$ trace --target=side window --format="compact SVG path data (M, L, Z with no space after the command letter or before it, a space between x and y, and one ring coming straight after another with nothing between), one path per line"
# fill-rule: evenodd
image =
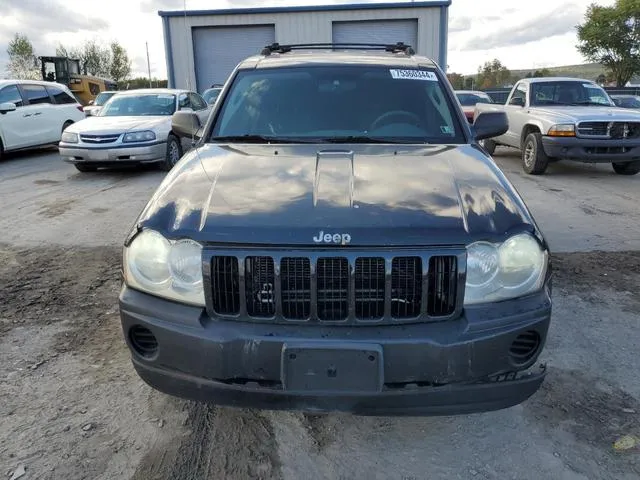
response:
M189 96L185 93L183 93L179 95L178 104L179 109L189 108L193 108L190 101Z
M66 92L60 88L55 86L47 86L48 93L53 97L56 104L73 104L77 103L75 99Z
M0 90L0 103L14 103L18 107L23 107L23 100L21 95L16 85L10 85Z
M510 105L519 105L517 104L524 105L526 102L526 86L521 83L516 86L516 89L509 102Z
M193 92L189 94L191 103L193 107L193 109L197 111L206 109L208 105L207 104L201 96Z
M21 87L30 105L41 104L50 104L51 100L47 91L43 85L24 84Z

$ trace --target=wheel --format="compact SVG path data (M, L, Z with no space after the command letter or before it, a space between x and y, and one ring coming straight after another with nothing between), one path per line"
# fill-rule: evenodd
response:
M543 147L541 134L536 132L528 135L525 140L522 152L523 169L526 173L534 175L542 175L546 170L549 163L549 159L545 153Z
M168 136L166 154L165 160L162 165L162 168L167 171L171 170L180 159L182 156L182 147L180 142L178 138L172 135Z
M635 162L617 163L612 163L612 167L616 174L623 175L634 175L640 173L640 161L633 161Z
M74 164L75 167L78 171L83 172L93 172L97 171L97 167L95 166L83 164Z
M494 140L488 139L484 139L486 140L482 140L479 142L481 146L485 149L490 156L494 154L497 147L497 145Z

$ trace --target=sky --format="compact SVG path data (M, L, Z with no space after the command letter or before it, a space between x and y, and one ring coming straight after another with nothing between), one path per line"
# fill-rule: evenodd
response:
M466 74L474 73L486 61L498 58L510 69L533 69L586 62L575 49L576 41L575 26L581 22L591 0L537 0L533 2L496 0L452 0L449 15L448 71ZM0 20L0 77L4 72L7 59L6 46L16 32L26 34L34 45L37 55L55 55L55 47L61 43L71 47L92 39L108 44L117 39L127 50L132 61L134 76L147 75L146 42L148 42L152 77L167 78L161 18L157 15L159 10L182 10L185 0L110 0L97 6L97 0L1 0L2 6ZM240 8L262 6L308 5L365 2L368 0L272 0L267 3L254 0L186 0L186 4L187 9ZM611 5L616 0L596 0L601 5Z

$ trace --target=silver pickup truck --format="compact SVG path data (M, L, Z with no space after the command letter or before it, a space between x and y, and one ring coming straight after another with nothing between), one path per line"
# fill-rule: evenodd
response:
M522 163L525 172L536 175L543 174L550 162L560 160L574 160L592 163L611 163L614 171L622 175L634 175L640 172L640 113L616 107L606 92L594 82L579 79L547 77L521 80L514 86L505 104L476 104L475 115L488 111L505 111L508 117L509 128L506 134L484 141L483 145L490 155L498 145L516 148L522 151Z

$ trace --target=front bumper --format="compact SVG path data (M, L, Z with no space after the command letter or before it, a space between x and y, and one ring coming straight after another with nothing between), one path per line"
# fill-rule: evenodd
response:
M438 415L461 414L501 409L521 403L538 390L545 376L544 370L529 372L544 345L550 321L551 301L547 290L523 299L466 309L464 316L452 321L408 325L370 326L283 325L212 319L201 309L163 300L125 287L120 294L120 312L124 336L132 354L133 365L142 379L156 389L175 396L239 407L294 410L314 412L345 411L363 415ZM366 348L379 351L381 381L377 389L355 390L307 390L286 388L285 352L299 346L321 348L337 345L346 349ZM540 336L539 349L524 363L515 363L509 351L515 339L521 334L534 331ZM132 327L145 327L157 338L157 349L152 355L141 355L132 341ZM323 364L316 371L324 374Z
M151 163L165 160L166 150L166 142L156 142L156 143L144 145L124 145L120 144L109 147L102 146L96 147L91 147L82 145L59 143L59 149L60 154L66 162L73 163L88 163L97 165L133 163Z
M575 160L591 163L604 163L621 162L621 163L640 160L640 139L624 139L620 140L608 139L600 140L575 137L555 137L543 136L542 142L544 150L547 156L560 159Z

